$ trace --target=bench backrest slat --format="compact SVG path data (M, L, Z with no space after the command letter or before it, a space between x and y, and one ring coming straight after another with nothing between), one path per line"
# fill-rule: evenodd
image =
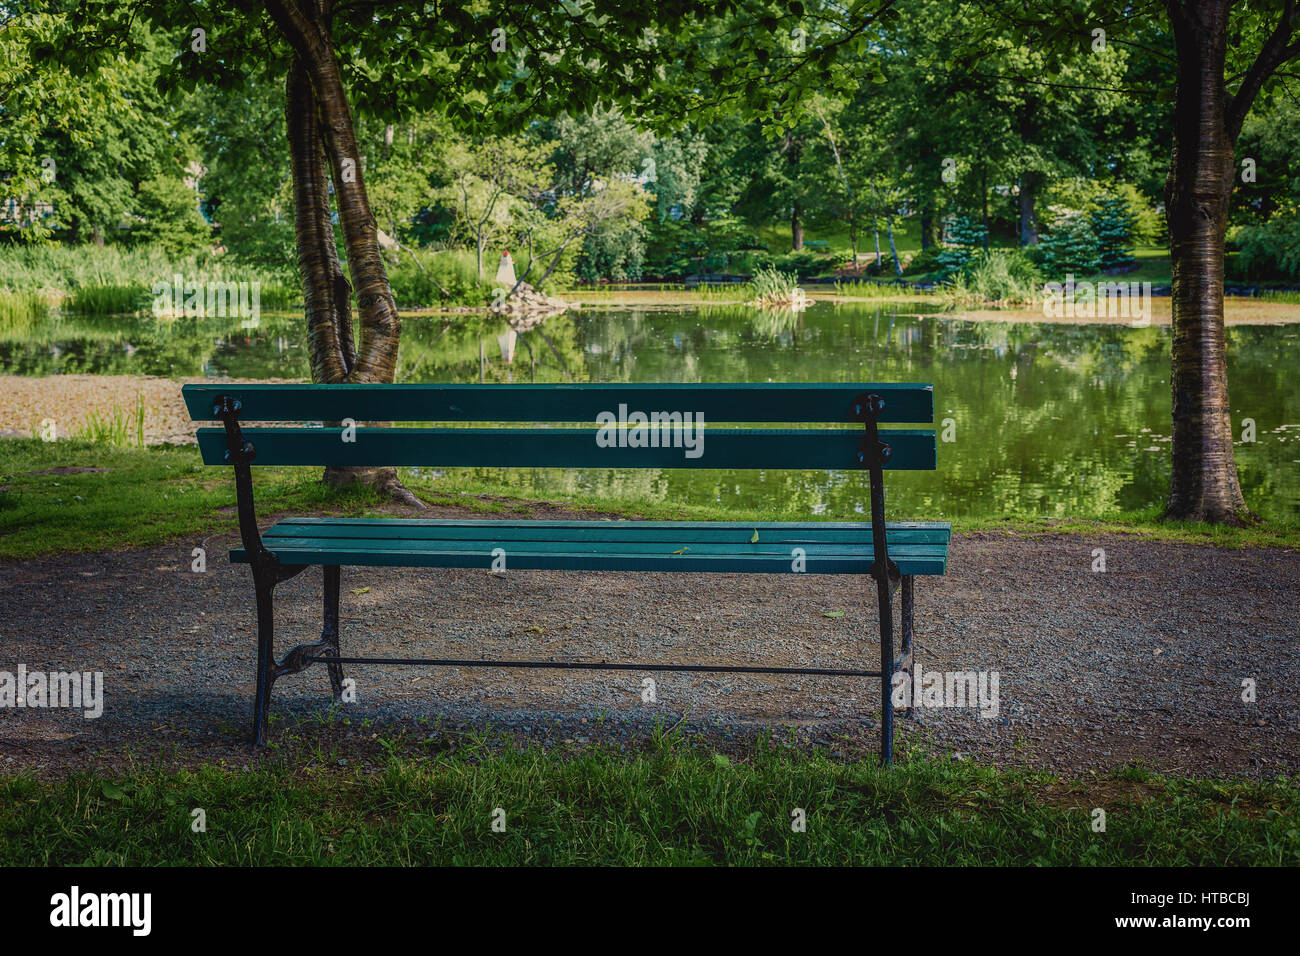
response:
M508 467L789 469L860 470L857 454L863 433L847 429L706 429L696 458L685 445L665 447L602 447L595 442L593 430L546 428L518 429L462 428L357 428L355 441L344 442L341 428L244 428L244 438L254 445L257 465ZM893 452L885 467L896 470L934 470L937 461L934 431L892 429L882 432ZM223 464L227 440L223 429L202 428L197 432L204 463Z
M866 392L875 392L887 401L879 420L883 424L928 423L933 421L933 390L930 384L901 383L719 384L672 384L476 385L408 384L388 385L210 384L184 386L183 393L192 420L211 422L213 402L225 394L241 401L240 422L384 421L421 422L596 422L602 412L618 414L620 405L644 413L664 411L702 415L705 423L844 423L856 421L851 414L852 401Z

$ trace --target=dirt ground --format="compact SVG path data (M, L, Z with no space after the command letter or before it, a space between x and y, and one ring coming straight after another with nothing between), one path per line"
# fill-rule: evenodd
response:
M1299 552L1151 543L1124 537L981 535L955 537L947 576L917 579L917 657L922 670L998 672L997 715L970 708L928 708L899 723L899 751L1080 774L1136 764L1177 774L1267 777L1300 771ZM191 571L193 540L155 549L0 563L0 671L103 671L104 713L96 719L57 709L0 709L0 772L54 773L143 762L243 764L267 758L248 749L256 631L249 570L226 561L231 536L209 538L207 572ZM345 655L877 667L874 596L863 578L840 576L576 573L344 568L342 647ZM660 726L701 735L720 747L743 747L758 734L847 757L876 751L880 693L877 680L802 676L349 666L359 699L333 714L324 666L282 679L274 689L272 739L347 748L387 730L426 737L487 730L552 746L602 741L637 748ZM277 652L319 637L321 571L311 569L277 589ZM657 680L656 703L641 700L645 676ZM1098 546L1106 550L1106 573L1091 570ZM1243 702L1243 681L1254 682L1255 702Z

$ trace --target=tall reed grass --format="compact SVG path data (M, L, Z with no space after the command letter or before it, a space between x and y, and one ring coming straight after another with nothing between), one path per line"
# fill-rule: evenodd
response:
M76 437L93 443L113 445L119 447L144 447L146 443L145 438L145 407L142 395L138 395L134 410L124 410L116 405L109 411L102 415L92 408L87 414L85 424Z

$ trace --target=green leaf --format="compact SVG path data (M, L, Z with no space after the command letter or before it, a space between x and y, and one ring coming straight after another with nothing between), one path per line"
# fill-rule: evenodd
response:
M101 793L107 799L117 801L123 799L125 795L124 790L120 787L108 781L101 782Z
M846 613L842 610L837 610L833 611L824 612L822 616L833 619L843 618Z
M749 543L757 543L759 540L759 532L755 529Z

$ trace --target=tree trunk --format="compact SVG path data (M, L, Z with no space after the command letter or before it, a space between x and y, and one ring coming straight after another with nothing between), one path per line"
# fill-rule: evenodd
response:
M886 215L889 247L895 270L897 276L901 276L903 271L896 247L894 235L892 227L893 209L886 209Z
M1019 186L1018 209L1018 230L1021 247L1037 246L1038 234L1035 216L1035 198L1038 182L1038 174L1032 170L1026 170L1021 176Z
M310 362L313 382L331 384L346 382L356 355L343 344L351 345L350 290L339 266L330 216L328 184L315 100L307 74L300 60L295 59L286 81L286 125L290 147L297 259L303 285L309 340Z
M982 246L983 250L987 255L989 249L991 227L989 212L987 179L988 169L986 165L981 165L980 181L982 210L982 223L984 227L984 234Z
M1234 136L1229 134L1224 76L1228 12L1226 3L1206 3L1172 17L1178 61L1174 111L1172 160L1165 188L1168 227L1171 236L1173 333L1172 350L1172 474L1170 495L1165 514L1167 518L1239 524L1250 517L1241 492L1235 464L1227 385L1223 301L1224 241L1234 169Z
M801 217L802 211L802 207L800 202L796 200L793 205L791 220L792 236L792 247L793 251L797 252L803 249L804 235L803 226Z
M400 321L379 249L377 223L368 203L353 124L329 34L329 0L315 0L307 10L293 0L268 0L267 9L297 56L287 84L286 109L294 177L295 230L309 326L314 382L392 383L395 377ZM334 488L363 485L416 507L424 504L400 484L394 467L330 467L325 469L324 482ZM323 176L327 165L331 173L347 250L348 265L357 294L362 328L360 354L353 345L348 285L339 266Z
M932 208L928 203L922 207L920 214L921 250L924 251L930 248L934 243L934 220Z
M881 252L880 237L878 223L877 190L873 181L871 192L872 226L874 240L875 266L878 273L881 268Z

